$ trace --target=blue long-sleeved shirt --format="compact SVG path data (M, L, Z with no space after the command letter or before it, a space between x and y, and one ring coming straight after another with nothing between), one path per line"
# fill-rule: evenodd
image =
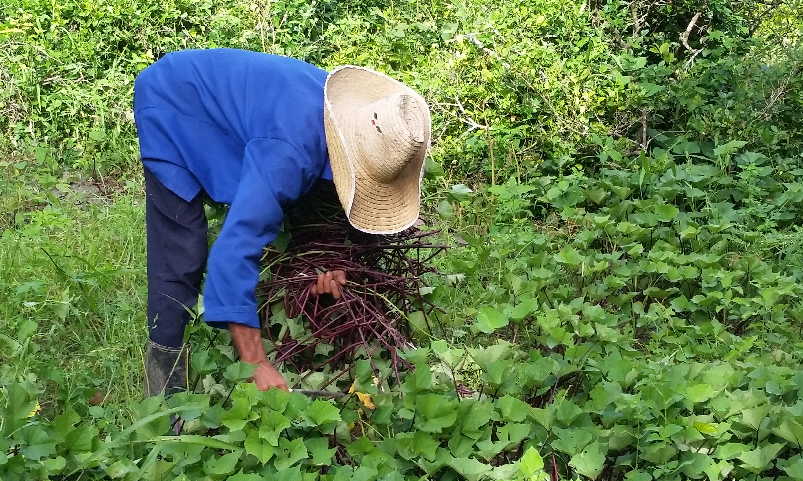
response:
M210 324L222 327L229 322L259 327L255 292L262 249L278 235L283 218L283 208L304 194L318 178L331 179L323 122L323 93L327 72L307 63L285 57L232 49L188 50L170 53L140 73L135 82L134 110L143 162L166 187L188 202L203 190L212 200L230 205L223 227L210 252L204 289L204 319Z

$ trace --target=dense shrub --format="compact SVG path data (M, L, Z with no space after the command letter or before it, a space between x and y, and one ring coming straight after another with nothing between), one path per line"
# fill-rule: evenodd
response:
M0 479L295 479L347 480L458 479L803 480L803 380L800 326L803 321L803 237L799 220L803 210L803 55L800 1L706 1L414 0L161 1L157 2L4 0L0 14L0 188L15 187L0 204L14 207L0 218L3 266L0 293L11 319L0 319ZM93 220L84 195L70 195L80 177L124 178L137 167L137 148L130 106L135 73L171 49L220 46L237 47L295 56L327 68L346 63L369 65L420 89L433 107L434 139L426 191L427 218L455 248L437 262L443 275L431 275L421 293L441 308L438 315L411 314L408 319L420 349L408 352L409 370L397 379L384 355L367 353L344 373L285 371L293 386L340 393L337 402L310 399L299 393L255 392L246 366L237 363L227 335L194 326L193 393L141 402L83 401L118 379L119 360L96 355L112 374L63 391L64 370L80 365L55 358L61 345L88 356L82 342L109 342L102 320L141 310L143 268L141 256L141 215L133 182L108 221ZM303 318L288 318L279 308L270 318L275 327L300 339L310 334ZM183 418L184 434L172 436L171 414ZM129 345L120 351L129 367L139 362ZM321 345L312 356L325 357L332 346Z

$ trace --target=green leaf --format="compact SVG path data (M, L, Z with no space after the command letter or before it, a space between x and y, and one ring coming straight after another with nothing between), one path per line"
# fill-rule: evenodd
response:
M464 184L456 184L451 187L449 194L455 201L460 201L468 199L473 192L469 187Z
M96 428L94 426L87 424L83 424L71 431L66 437L65 442L71 453L84 452L88 452L93 450L93 443L96 438L98 433Z
M554 413L552 409L550 408L545 409L541 408L532 408L530 411L530 417L538 423L545 428L550 429L553 423Z
M681 470L683 473L691 479L699 479L703 473L715 463L712 458L706 454L700 453L686 453L682 459L683 459Z
M642 244L640 243L635 243L627 252L629 256L634 257L636 257L640 255L644 252L644 248Z
M696 384L687 387L686 392L687 398L693 403L699 403L704 402L716 395L716 391L710 385L706 384Z
M673 444L665 442L657 442L648 445L643 448L642 457L654 464L658 465L662 465L666 463L671 459L676 456L678 450Z
M75 429L75 425L80 421L80 417L74 410L70 408L63 413L55 417L52 424L53 430L54 440L59 441L65 440L68 434Z
M48 457L56 452L55 448L55 444L45 430L38 426L27 426L23 432L22 438L25 442L21 451L26 458L35 461L37 461L44 457Z
M457 419L457 401L440 394L422 394L417 396L415 401L416 409L416 417L415 424L418 429L426 432L439 433L445 428L452 426Z
M443 340L436 340L431 342L430 347L433 353L435 353L439 359L451 367L454 368L465 359L466 349L450 348L447 342Z
M483 306L478 309L477 321L475 324L476 328L481 332L489 334L500 328L507 326L509 322L509 318L497 308L490 306Z
M531 477L543 472L544 466L544 461L537 449L533 447L529 447L519 461L519 470L523 477L528 479Z
M584 258L579 253L576 249L570 246L567 246L562 249L555 256L556 261L560 263L566 264L572 266L579 266L583 262Z
M794 444L799 446L803 445L803 424L791 418L785 418L773 431L773 433Z
M439 215L444 218L448 219L454 217L454 209L452 205L449 201L444 199L439 202L436 209Z
M432 373L430 368L425 364L416 364L413 374L408 376L405 382L412 387L412 392L419 392L427 390L432 386Z
M256 457L259 461L263 465L272 458L276 450L270 443L262 440L255 430L251 430L248 435L244 443L245 451L250 454Z
M782 468L785 473L791 478L796 481L800 481L803 480L803 457L799 456L789 459L787 464Z
M241 455L241 451L237 451L222 456L210 457L204 464L204 473L212 475L224 475L229 474L234 471L234 469Z
M490 473L488 473L487 477L494 481L509 481L516 478L520 471L518 463L512 463L510 464L506 464L494 467ZM546 473L541 473L544 474L546 477Z
M329 449L329 439L322 437L317 437L315 438L309 438L304 441L307 449L312 459L312 464L320 466L327 466L331 464L331 460L336 451L336 448Z
M472 399L467 399L461 402L461 409L460 418L462 422L461 428L461 432L472 439L477 439L481 429L489 423L493 414L493 406L489 403L476 401Z
M207 349L202 351L198 351L192 354L191 359L191 366L194 371L198 373L203 374L214 372L217 368L217 364Z
M248 474L239 473L226 478L226 481L264 481L264 477L258 474L252 474L254 473Z
M741 422L754 430L758 430L761 424L768 414L770 409L769 404L742 410L742 417Z
M298 462L308 457L308 453L302 438L296 438L291 441L284 438L279 439L279 451L274 462L276 469L281 470L289 468Z
M42 464L45 468L49 474L54 474L58 473L62 471L66 465L66 461L64 457L60 456L56 456L58 457L42 460Z
M495 405L502 415L503 419L514 422L522 422L527 417L530 412L531 407L523 401L508 395L506 395L495 402Z
M459 26L457 23L446 23L441 26L440 31L440 35L443 41L448 41L452 39L457 31Z
M569 399L565 399L560 402L555 411L555 416L557 420L567 426L572 423L575 419L583 413L583 411L579 406Z
M679 212L678 208L670 204L657 204L654 208L654 213L659 221L664 222L670 222L676 218Z
M331 401L326 401L317 399L306 409L306 414L316 425L320 426L327 423L336 422L341 420L340 411Z
M403 459L411 460L419 456L429 461L434 461L440 443L429 434L422 431L417 431L414 433L397 433L393 440L398 453Z
M512 446L516 445L529 436L531 427L531 424L517 423L510 423L503 426L497 430L498 437L501 443L504 443L504 449L508 449Z
M581 452L571 457L569 464L580 474L591 479L596 479L602 471L605 460L605 456L600 447L599 443L595 442L590 444Z
M88 131L88 138L96 142L103 142L106 138L106 133L102 127L94 127Z
M153 412L162 407L162 398L155 396L146 399L141 403L137 409L140 418L120 433L120 438L124 438L132 432L136 432L140 437L140 439L149 438L163 434L170 428L170 420L169 416L176 413L196 410L200 407L196 405L179 406L157 412Z
M511 312L510 316L512 320L517 321L524 319L537 311L538 307L538 303L536 299L532 297L525 297L520 303L515 306Z
M602 188L596 187L598 188L590 189L586 190L585 194L591 201L600 206L608 197L610 193L606 190Z
M719 481L723 480L726 474L731 472L733 468L732 464L726 461L722 460L717 463L714 463L706 467L704 471L710 481Z
M167 435L165 436L159 436L147 441L148 442L161 443L176 443L180 444L204 446L216 449L223 449L231 451L238 449L235 445L216 439L207 436L195 435L181 435L177 436L173 435Z
M626 474L624 481L652 481L653 477L649 474L641 471L631 471Z
M721 157L729 155L735 152L745 146L748 143L744 141L730 141L714 148L713 152L716 157Z
M574 429L572 428L567 429L555 428L554 431L558 439L552 442L553 448L570 455L574 455L580 453L593 439L593 434L589 429L579 428Z
M427 178L435 178L440 176L444 176L445 172L442 165L431 158L431 156L427 156L425 163L425 170Z
M113 463L104 470L109 477L113 479L121 478L125 476L130 473L134 473L140 470L131 460L123 458L124 459L119 459Z
M718 459L727 460L733 459L748 451L749 447L747 445L740 443L726 443L718 446L713 456Z
M291 426L290 420L282 414L271 409L263 409L261 412L260 422L258 431L259 437L265 440L273 446L278 446L280 433L285 429Z
M781 443L773 443L771 444L767 444L756 449L744 453L737 458L743 462L742 467L751 472L756 474L760 473L768 468L770 464L785 445Z
M287 249L290 244L292 237L291 233L283 230L279 232L271 243L271 246L275 249L280 253L284 253Z
M681 141L676 144L672 147L672 151L675 153L688 155L700 153L700 148L698 143L691 141Z
M494 442L488 434L486 438L476 442L476 448L474 452L481 457L490 462L494 458L506 448L507 443L503 441L499 442ZM455 441L453 437L449 442L451 450L455 451L454 445ZM471 454L471 446L469 446L469 450L465 455ZM466 437L464 440L474 441Z
M415 331L423 332L425 333L429 332L429 327L426 320L425 314L421 311L415 311L408 314L407 317L408 323L413 327Z
M251 409L251 405L248 399L244 397L235 397L232 402L232 407L223 414L221 418L221 423L227 427L232 431L237 431L242 430L249 421L256 418L256 413L253 413Z
M251 378L256 367L254 364L237 361L227 366L224 372L224 378L231 382L237 382Z
M374 481L378 475L378 471L374 468L370 466L363 465L358 467L355 471L350 481Z
M264 393L263 397L269 408L279 413L283 413L286 409L292 393L278 389L271 389Z
M479 481L481 478L492 470L491 466L480 462L471 458L454 458L449 462L449 466L468 481Z

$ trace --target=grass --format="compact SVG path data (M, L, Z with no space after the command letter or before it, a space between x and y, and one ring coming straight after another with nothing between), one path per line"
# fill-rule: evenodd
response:
M14 214L3 219L0 232L0 323L0 374L12 376L33 372L46 373L46 401L78 402L90 400L113 406L142 396L142 349L146 336L144 308L146 291L145 270L144 205L140 180L133 176L112 196L102 196L81 179L68 179L63 191L57 186L49 189L38 177L11 171L10 166L1 185L6 193L0 199L1 211Z

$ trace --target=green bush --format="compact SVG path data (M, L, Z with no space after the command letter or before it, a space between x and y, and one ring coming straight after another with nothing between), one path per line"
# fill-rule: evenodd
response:
M136 164L137 152L130 108L133 79L138 71L168 51L182 48L223 46L245 48L300 57L329 69L343 63L364 64L387 71L422 91L432 104L436 128L434 159L455 176L484 180L537 175L541 163L562 169L596 151L591 134L642 140L639 130L646 125L648 140L678 127L696 141L742 140L789 153L799 142L801 54L789 33L779 46L777 33L747 35L749 5L729 9L727 2L632 4L609 2L600 5L543 0L498 3L476 0L456 2L282 1L265 4L228 0L224 2L161 2L146 4L117 1L92 6L76 1L9 0L0 11L0 80L0 129L4 134L3 148L34 153L39 167L56 171L76 167L88 173L120 172ZM696 10L705 14L695 29L692 49L702 49L693 62L678 36ZM793 8L784 4L764 17L762 25L800 20Z
M355 364L355 386L364 392L339 404L275 390L259 393L253 384L236 385L224 401L220 395L180 393L166 402L159 397L147 399L134 408L135 421L119 429L91 411L85 418L70 409L50 420L38 415L37 391L30 382L3 384L0 411L3 420L0 453L0 474L9 481L28 479L225 479L235 481L256 479L395 480L430 478L480 480L548 479L542 469L565 476L575 473L589 479L741 479L762 473L787 473L790 479L800 479L803 434L803 370L765 364L767 359L712 362L644 363L634 351L617 347L614 342L575 344L562 355L524 352L505 342L476 349L455 348L440 340L407 355L416 366L392 392L371 382L373 371L368 360ZM484 391L463 398L449 391L453 383L439 374L457 368L479 371ZM219 382L234 382L250 374L244 365L232 364ZM184 422L182 435L172 435L171 414Z
M0 382L0 479L318 479L325 480L480 479L787 480L803 480L803 380L800 325L803 320L803 237L799 219L803 211L803 90L800 1L636 1L480 0L212 1L111 2L7 0L0 6L0 141L3 196L0 215L2 320ZM225 337L205 338L193 355L194 393L135 402L138 358L142 281L141 212L136 181L87 207L91 195L73 195L91 175L107 188L137 172L137 149L130 107L133 79L139 70L172 49L222 46L293 55L327 68L350 62L380 69L420 90L432 105L435 135L426 185L427 220L455 243L422 293L439 308L426 321L420 312L408 316L417 344L429 347L408 352L409 368L398 381L381 355L359 360L330 390L360 392L335 403L238 384L249 375ZM296 373L286 368L291 384L315 388L332 372ZM105 356L80 343L106 343L120 342ZM183 417L183 434L172 436L171 415ZM288 328L306 330L302 319L277 319ZM84 401L103 389L109 399L90 405Z

